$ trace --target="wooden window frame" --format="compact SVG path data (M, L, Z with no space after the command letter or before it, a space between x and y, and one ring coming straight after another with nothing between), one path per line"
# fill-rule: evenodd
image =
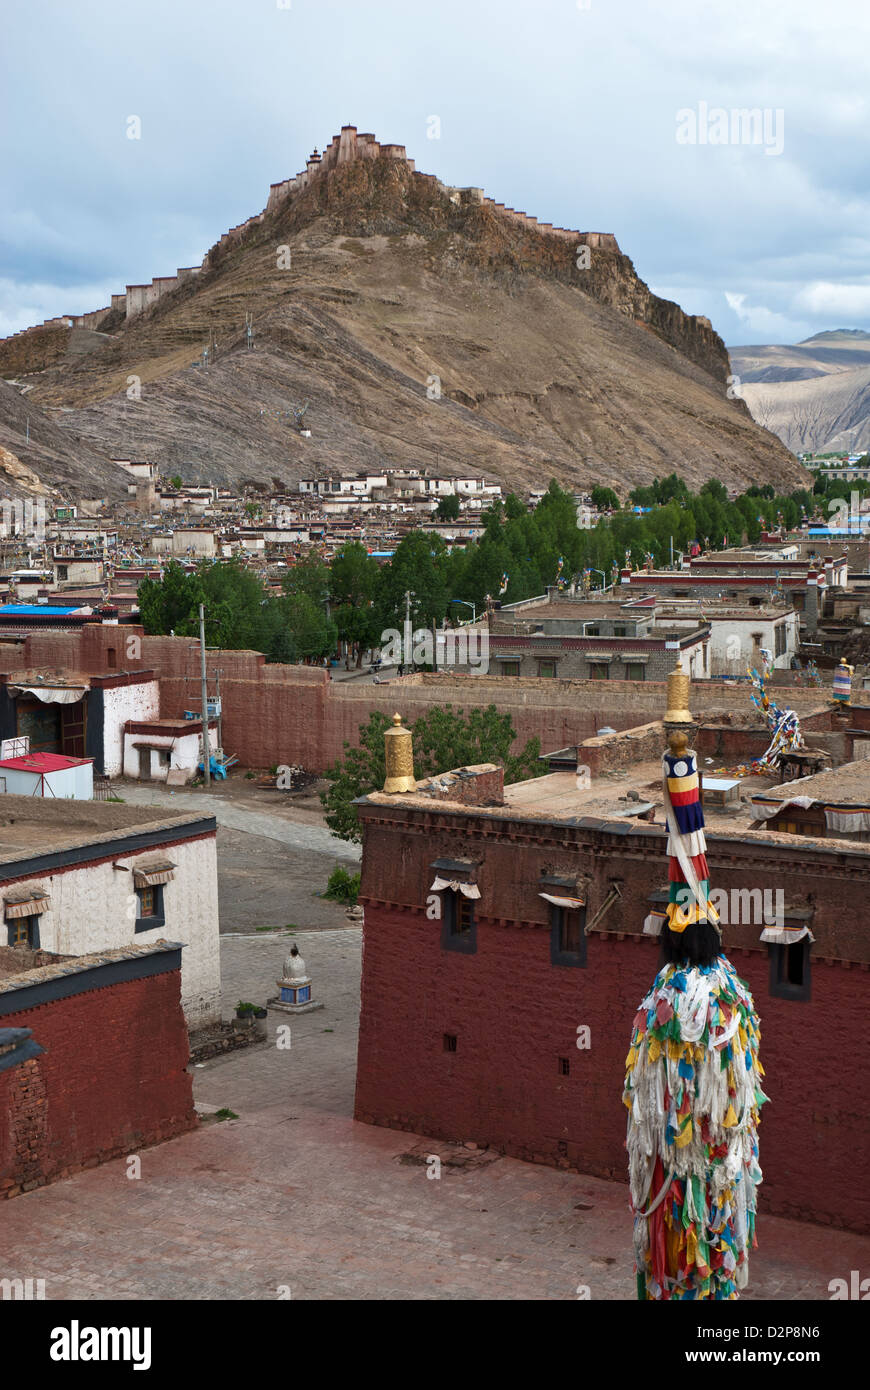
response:
M477 919L475 909L475 900L470 899L460 892L452 889L446 889L441 892L442 908L442 931L441 940L442 948L466 954L477 954ZM467 919L463 927L463 919Z
M139 912L135 924L135 933L150 931L165 925L165 917L164 884L141 887L135 890L139 906ZM145 894L153 894L153 904L155 911L149 915L144 915L145 899Z
M585 905L576 909L568 909L550 903L550 960L552 965L562 967L587 968L587 938L585 932L586 914L587 910ZM578 920L580 947L577 951L565 949L564 940L563 932L568 913L576 913Z
M32 915L10 918L6 918L7 938L7 944L11 947L23 945L31 949L39 949L40 943L39 923L41 914L30 914ZM23 930L23 939L18 939Z

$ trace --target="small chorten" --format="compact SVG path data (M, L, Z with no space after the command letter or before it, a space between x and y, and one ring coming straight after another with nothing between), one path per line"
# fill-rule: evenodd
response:
M287 1013L304 1013L325 1007L322 1002L312 1001L312 983L304 961L297 947L294 943L284 963L282 977L277 980L279 994L266 1002L268 1007Z

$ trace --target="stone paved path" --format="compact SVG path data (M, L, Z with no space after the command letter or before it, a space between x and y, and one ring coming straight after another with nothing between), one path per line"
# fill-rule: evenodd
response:
M207 1111L227 1105L239 1119L205 1122L197 1131L142 1153L142 1178L131 1180L121 1159L3 1204L0 1277L45 1278L48 1299L272 1299L289 1287L291 1299L575 1300L582 1285L593 1300L633 1298L627 1188L611 1183L355 1123L351 1120L361 933L352 929L302 933L293 938L225 936L222 944L225 1002L264 996L291 939L298 942L325 1009L291 1020L291 1048L283 1051L274 1044L275 1015L270 1015L268 1043L210 1063L194 1072L197 1099ZM870 1239L762 1215L761 1249L753 1258L748 1300L828 1298L828 1281L857 1269L870 1276ZM427 1178L427 1155L441 1157L441 1178Z
M170 791L156 786L137 786L127 783L123 789L124 800L134 804L150 804L171 807L176 814L200 812L205 815L214 815L220 825L278 842L294 849L325 855L332 859L357 864L361 858L361 847L334 837L326 827L295 822L279 814L251 810L223 799L219 795L201 792Z

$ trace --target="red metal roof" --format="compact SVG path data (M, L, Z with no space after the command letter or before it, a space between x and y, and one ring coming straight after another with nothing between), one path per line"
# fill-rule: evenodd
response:
M30 771L42 774L59 770L63 770L93 762L93 759L83 759L45 752L35 752L26 755L0 760L0 768Z

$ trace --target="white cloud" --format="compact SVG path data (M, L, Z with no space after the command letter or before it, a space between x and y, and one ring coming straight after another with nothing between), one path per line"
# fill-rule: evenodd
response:
M797 303L811 314L831 320L831 327L853 327L858 319L866 319L870 314L870 283L856 284L844 284L822 281L818 281L808 286L797 295Z
M770 309L760 304L749 304L747 294L725 291L724 296L729 307L741 324L750 330L753 335L759 336L765 341L787 341L799 326L787 316Z

